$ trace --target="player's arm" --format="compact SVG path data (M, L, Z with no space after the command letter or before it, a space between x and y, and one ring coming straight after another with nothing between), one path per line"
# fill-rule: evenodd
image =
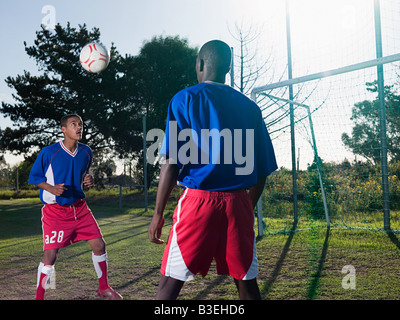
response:
M254 209L263 191L265 185L266 177L262 177L264 178L259 178L256 185L250 188L249 195L251 199L253 207L253 209Z
M170 164L167 159L161 166L159 183L157 192L155 209L154 213L153 218L148 229L149 239L152 243L161 244L165 242L160 239L164 222L163 213L169 197L172 190L176 184L180 168L175 164Z
M83 184L88 188L90 188L94 186L94 179L92 175L90 173L89 175L89 170L92 164L93 156L93 155L92 151L90 147L88 147L89 149L89 159L86 170L86 173L83 179Z
M36 185L40 188L56 196L61 196L64 191L67 190L67 189L68 188L64 187L64 183L53 186L47 183L47 182L43 182L41 183Z
M89 188L94 186L94 179L92 175L88 174L87 173L84 177L83 182L84 185Z

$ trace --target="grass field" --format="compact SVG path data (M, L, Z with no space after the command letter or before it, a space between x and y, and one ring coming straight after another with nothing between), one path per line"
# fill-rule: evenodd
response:
M263 299L278 300L358 300L387 299L396 300L400 298L400 242L397 234L381 232L310 227L312 229L286 234L268 235L258 240L257 246L260 270L258 281ZM105 196L94 192L88 196L88 202L98 221L106 241L109 261L109 283L128 300L149 300L154 298L159 278L159 271L164 245L156 245L148 242L147 229L151 219L155 195L154 189L150 194L150 210L145 214L143 207L143 196L138 193L124 195L122 209L119 209L118 195ZM36 199L20 199L16 200L0 200L0 300L27 300L34 299L35 293L37 266L42 257L42 240L40 216L41 203ZM84 241L61 250L56 263L56 289L47 289L46 299L59 300L96 299L97 278L91 260L91 249ZM238 299L237 291L230 277L216 275L214 264L209 273L204 279L199 276L193 281L185 284L179 299L217 300ZM348 264L355 268L356 289L344 289L341 282L346 275L342 273L342 268ZM171 219L178 195L177 190L166 209L167 220L162 239L166 240L171 226Z

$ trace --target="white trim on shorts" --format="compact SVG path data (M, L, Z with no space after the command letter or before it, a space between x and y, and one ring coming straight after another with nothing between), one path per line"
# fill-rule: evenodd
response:
M258 260L256 250L256 239L254 236L253 255L253 259L251 264L246 275L240 280L250 280L256 278L258 274L259 269L258 268Z
M182 281L189 281L194 280L195 276L187 267L183 259L181 251L177 242L177 238L176 227L180 220L181 208L181 204L185 197L189 189L187 188L184 192L178 203L177 210L177 221L174 226L172 231L173 233L170 246L166 265L165 270L165 276L173 278Z

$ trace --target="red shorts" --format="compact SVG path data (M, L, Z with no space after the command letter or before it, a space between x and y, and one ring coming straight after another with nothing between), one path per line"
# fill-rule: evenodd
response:
M46 204L42 209L42 223L44 246L43 250L62 248L68 246L72 243L84 240L96 239L102 237L100 229L90 209L84 200L79 200L70 206L65 205L61 206L57 204Z
M238 280L249 280L255 278L258 273L258 265L256 253L253 210L250 198L245 190L226 192L215 192L200 190L186 189L180 198L173 217L173 223L166 248L164 252L161 269L161 273L166 276L183 281L192 280L198 272L205 278L214 257L218 274L228 274Z

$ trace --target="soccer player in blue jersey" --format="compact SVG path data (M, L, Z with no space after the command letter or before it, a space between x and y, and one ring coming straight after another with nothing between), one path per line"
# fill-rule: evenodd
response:
M206 43L200 50L196 64L196 71L199 84L183 90L176 94L171 101L168 109L167 124L163 143L159 153L164 159L162 164L154 214L148 230L150 241L157 244L165 242L160 239L164 221L163 212L171 192L176 182L185 187L174 212L173 223L162 260L160 280L156 299L176 299L185 281L191 280L198 272L204 277L208 272L211 262L215 259L218 274L228 274L232 276L238 289L240 299L261 299L256 279L258 272L258 262L256 253L253 210L263 190L267 176L277 169L273 147L259 108L255 103L239 92L223 83L230 68L231 56L230 46L221 41L215 40Z
M81 117L75 114L68 114L61 119L61 129L64 136L63 140L42 149L34 163L29 176L29 183L36 185L40 188L40 198L44 205L42 209L42 223L44 246L44 256L38 268L36 300L43 300L46 288L46 284L50 279L59 249L68 246L72 243L84 240L91 246L93 264L99 280L98 296L112 300L119 300L123 299L117 292L108 285L107 272L107 259L106 246L99 227L90 209L84 200L85 196L81 186L93 187L93 177L88 174L92 159L92 152L89 146L78 142L82 139L83 129L83 123Z

